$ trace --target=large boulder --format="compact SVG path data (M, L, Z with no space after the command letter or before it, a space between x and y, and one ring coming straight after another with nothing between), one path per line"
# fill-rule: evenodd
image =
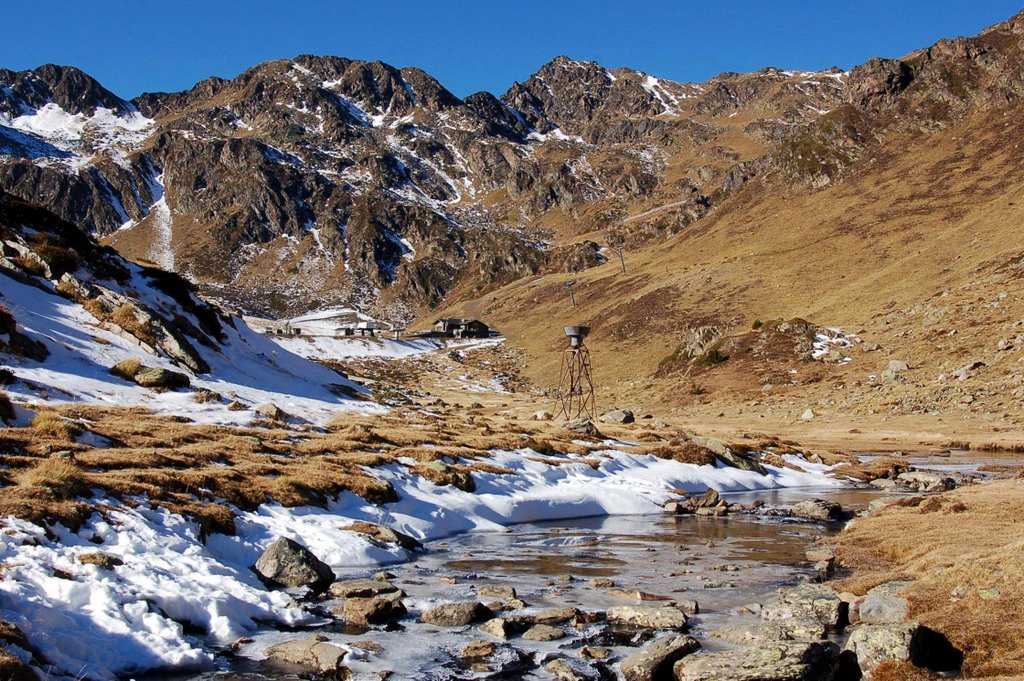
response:
M287 587L309 586L315 588L325 588L334 580L335 575L331 567L319 559L307 549L291 539L280 537L267 548L256 562L254 569L263 580L273 585Z
M819 641L786 641L784 642L766 643L738 649L706 654L689 655L674 665L674 673L676 681L768 681L830 681L835 675L840 650L835 643Z
M347 670L342 664L346 652L343 648L327 642L327 638L319 637L290 641L272 646L266 650L267 659L276 660L304 667L318 674L347 678Z
M844 649L853 654L862 673L869 677L874 669L884 662L891 661L910 661L919 656L920 626L917 621L897 624L861 625L853 628Z
M804 584L781 592L777 599L761 606L761 619L774 622L799 620L807 617L815 620L828 630L839 630L846 622L848 611L847 606L830 587L820 584Z
M644 606L631 606L617 606L609 608L605 614L609 622L618 622L653 629L667 629L684 630L688 625L688 619L685 613L678 608L671 606L654 607Z
M620 671L626 681L670 681L672 677L672 671L673 665L687 655L694 652L700 648L699 642L692 637L681 635L671 635L660 639L625 658L621 664Z
M859 621L865 624L894 624L901 623L907 620L909 615L909 605L907 599L900 597L883 593L869 593L860 602L858 611Z
M423 612L421 618L424 622L439 626L454 627L465 626L475 622L479 622L490 618L492 614L490 610L479 602L460 602L444 604Z

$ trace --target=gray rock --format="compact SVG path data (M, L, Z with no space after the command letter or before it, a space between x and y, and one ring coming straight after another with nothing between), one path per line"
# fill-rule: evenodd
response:
M514 587L502 585L485 585L477 588L477 595L482 598L495 598L504 601L512 601L517 599L517 593Z
M340 613L347 623L364 626L383 624L402 618L407 614L407 610L402 601L400 592L395 592L384 596L370 597L354 597L348 598L340 609Z
M269 583L280 586L289 587L309 586L317 588L326 586L336 578L330 566L320 560L306 548L291 539L280 537L267 548L256 562L254 569L259 576Z
M615 606L607 610L606 616L609 621L625 623L652 629L668 629L685 630L688 625L688 619L686 615L681 609L671 606L654 607L646 606Z
M658 681L671 678L673 665L687 655L694 652L700 648L699 642L692 637L681 635L671 635L662 638L625 658L621 663L620 672L627 681Z
M536 421L552 421L553 417L551 413L544 410L535 412L533 415L531 415L530 419Z
M486 622L480 626L480 630L497 638L506 639L510 636L512 632L508 621L502 618L494 618Z
M266 656L270 659L297 665L308 668L320 674L337 674L345 669L342 664L346 651L340 647L327 642L322 636L286 642L269 647L266 651Z
M812 499L808 500L804 500L794 504L792 511L794 516L809 519L826 521L837 520L841 518L842 514L842 509L840 505L834 501L818 499Z
M901 360L890 360L888 364L888 370L889 370L895 373L899 373L907 371L910 369L908 362Z
M257 414L273 421L285 421L289 418L288 414L272 403L266 403L256 406L254 410Z
M399 591L398 587L385 580L367 579L353 579L333 582L330 586L330 594L336 598L369 597Z
M138 368L131 377L132 381L143 387L160 390L166 390L189 387L191 381L187 375L159 367L143 367Z
M907 599L879 593L868 593L860 603L859 610L859 617L861 622L867 624L898 624L907 620L909 613L909 605Z
M801 416L801 420L810 421L814 419L816 415L812 408L807 408L802 412Z
M797 681L827 681L833 678L837 665L839 650L837 645L831 642L788 641L761 644L734 650L705 654L689 655L674 665L674 674L677 681Z
M763 604L760 615L762 619L775 622L810 617L816 620L828 630L837 630L847 614L847 606L828 586L820 584L805 584L781 592L775 601Z
M562 681L587 681L597 678L595 674L589 670L577 669L564 659L559 658L550 661L543 665L544 670L553 677Z
M635 414L630 410L615 409L601 415L599 418L600 422L615 424L630 424L635 422Z
M461 658L466 659L475 660L484 659L493 655L498 648L493 642L481 639L471 641L471 642L464 647L461 653Z
M566 424L565 429L573 433L594 437L600 437L601 435L596 427L590 419L577 419Z
M427 623L439 626L455 627L464 626L490 618L492 612L479 602L460 602L441 605L424 612L421 619Z
M526 640L535 641L554 641L565 637L565 632L560 627L556 627L545 624L537 624L523 633L522 638Z
M824 625L816 618L805 613L788 619L747 625L743 624L723 627L709 633L709 637L740 645L748 645L752 643L797 640L820 640L825 638L826 632Z
M540 612L533 616L533 620L538 623L547 624L561 624L569 622L581 616L581 610L571 607L564 607L545 610Z
M887 661L910 661L917 655L918 636L920 629L919 623L909 622L904 624L860 625L853 628L844 649L853 653L862 672L867 676L880 664Z

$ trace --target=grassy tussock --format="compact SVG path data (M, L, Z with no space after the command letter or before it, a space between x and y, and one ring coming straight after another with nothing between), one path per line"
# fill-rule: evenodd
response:
M88 493L89 489L87 478L82 469L69 458L49 458L41 461L18 476L18 484L27 487L41 487L47 489L58 499L71 499Z
M109 320L140 341L150 346L155 347L159 341L156 334L156 330L149 324L140 320L132 307L127 305L123 305L114 310Z
M32 428L40 435L56 439L72 442L84 432L80 425L62 417L59 413L52 411L44 411L38 413L31 421Z
M969 677L1024 676L1024 623L1018 615L1024 607L1024 592L1019 588L1024 579L1024 567L1019 558L1024 548L1024 525L1020 521L1020 500L1024 490L1024 480L1011 480L957 490L911 503L891 506L848 527L838 538L838 553L843 564L855 569L854 577L838 582L838 588L860 594L881 583L898 579L917 580L904 592L910 600L913 618L946 635L954 645L965 653L964 670ZM915 678L896 676L886 678Z

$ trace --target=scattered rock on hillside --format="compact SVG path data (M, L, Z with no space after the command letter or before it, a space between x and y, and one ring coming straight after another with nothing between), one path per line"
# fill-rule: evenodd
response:
M801 419L804 421L810 421L814 419L816 415L814 411L810 408L806 408L801 415Z
M691 636L672 635L660 639L625 658L621 664L620 670L626 681L660 681L671 677L672 666L684 657L700 648L699 642Z
M305 547L286 537L280 537L267 548L256 562L254 569L260 577L269 583L285 587L311 586L315 588L327 586L336 577L330 566L320 560Z
M530 419L536 421L548 421L552 420L553 416L550 412L544 410L540 410L531 415Z
M600 422L615 424L630 424L635 422L635 418L634 413L630 410L615 409L601 415L599 418Z
M265 403L257 406L254 410L258 415L273 421L283 422L288 420L289 414L272 403Z
M118 377L135 383L143 387L160 390L166 390L189 387L190 383L188 375L162 368L145 366L136 359L128 359L117 364L110 369L110 373Z
M565 429L571 432L592 437L601 437L601 434L590 419L577 419L566 424Z
M878 625L885 624L894 624L903 622L909 617L909 602L904 598L883 593L869 593L859 602L858 614L861 623Z
M895 373L899 373L909 371L910 367L907 361L901 360L890 360L888 364L888 370Z

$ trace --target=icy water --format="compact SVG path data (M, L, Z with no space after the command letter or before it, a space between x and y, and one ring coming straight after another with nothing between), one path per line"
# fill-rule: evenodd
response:
M611 579L617 589L642 591L661 599L642 603L651 606L694 600L701 610L691 621L691 632L708 650L722 646L702 634L724 625L756 621L755 617L737 612L743 605L771 598L779 587L797 584L814 573L803 552L819 537L838 531L837 525L737 514L722 518L653 515L601 517L517 525L504 532L463 534L433 544L415 562L389 567L394 583L409 595L404 599L410 615L388 629L357 629L326 620L322 626L297 632L268 631L221 661L223 670L198 677L204 681L217 678L298 678L299 671L262 661L264 649L278 642L318 634L350 651L346 659L355 679L548 679L549 674L536 668L551 656L564 655L577 659L584 645L612 648L612 661L604 664L604 678L615 678L616 662L652 638L631 630L615 630L600 622L577 629L565 624L566 638L542 643L513 638L487 661L492 671L475 671L459 654L468 643L479 638L502 643L479 631L478 625L451 629L416 622L423 610L448 601L494 601L475 594L482 585L512 586L528 605L514 614L529 614L556 607L574 607L589 613L617 605L641 604L637 599L616 595L611 588L589 584L595 578ZM758 498L770 505L787 505L808 497L830 498L854 510L867 504L877 492L832 489L822 490L777 490L724 495L730 502L748 503ZM372 572L365 569L340 574L341 578L369 576ZM338 601L326 601L317 605L325 616Z

